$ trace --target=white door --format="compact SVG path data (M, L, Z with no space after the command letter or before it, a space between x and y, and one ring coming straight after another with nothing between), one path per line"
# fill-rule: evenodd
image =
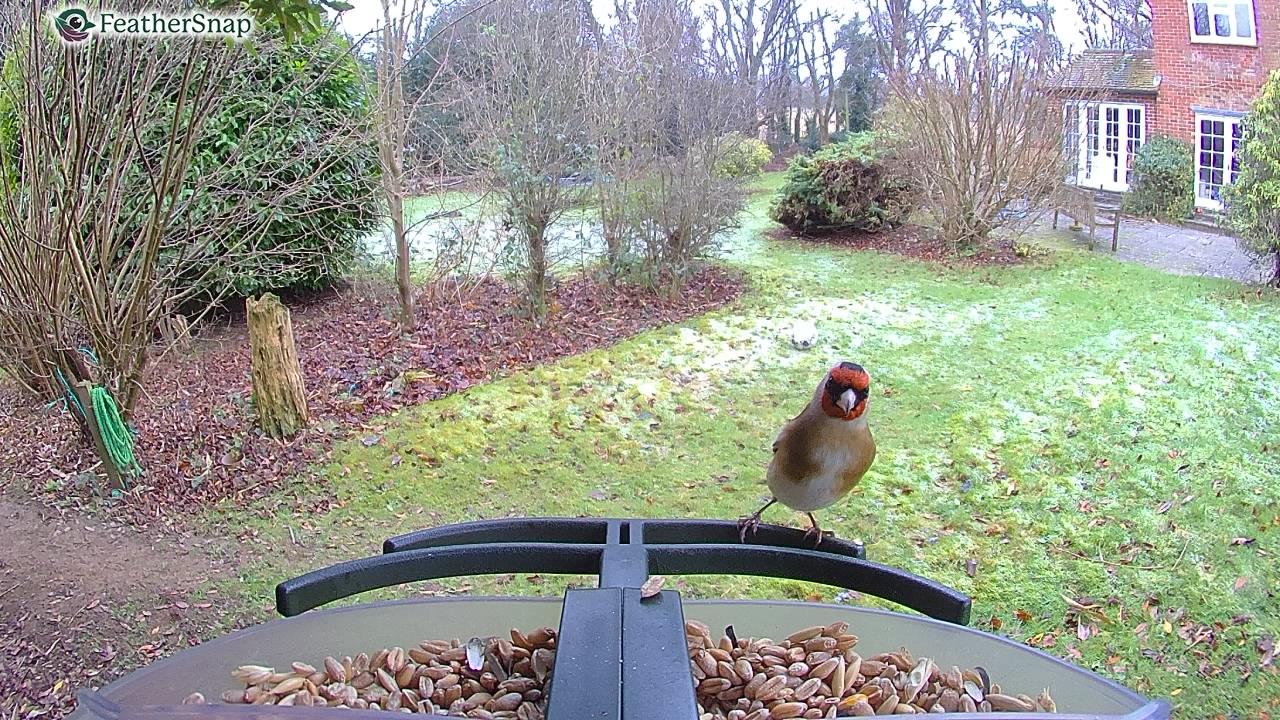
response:
M1234 182L1238 174L1238 162L1237 155L1241 142L1243 117L1233 115L1221 115L1196 112L1196 206L1213 210L1222 210L1221 190L1224 185Z
M1129 187L1134 157L1145 139L1145 120L1142 105L1120 103L1090 103L1082 106L1076 114L1078 119L1078 153L1076 183L1081 186L1115 192L1126 192Z

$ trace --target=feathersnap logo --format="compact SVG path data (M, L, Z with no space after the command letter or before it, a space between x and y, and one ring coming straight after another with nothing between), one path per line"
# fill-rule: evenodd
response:
M84 43L94 35L132 37L182 36L231 38L239 42L253 33L253 18L241 15L211 15L200 12L179 16L169 16L153 12L139 15L128 15L105 10L98 11L92 20L84 9L72 7L62 10L52 17L54 28L64 42L72 44Z
M72 8L63 11L54 18L55 29L65 42L78 43L87 40L89 36L87 30L94 28L94 24L90 22L85 11L78 8Z

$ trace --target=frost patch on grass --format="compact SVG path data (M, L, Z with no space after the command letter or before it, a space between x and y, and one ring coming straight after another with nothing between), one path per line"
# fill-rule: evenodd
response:
M1052 426L1053 421L1050 416L1035 412L1008 399L1000 401L1000 406L1004 413L1024 429L1029 429L1035 433Z
M1238 358L1233 358L1224 352L1224 348L1229 346L1243 354L1246 361L1251 364L1258 361L1259 351L1258 345L1247 337L1236 324L1216 321L1204 323L1207 328L1217 334L1217 338L1205 333L1201 334L1202 342L1206 344L1206 349L1215 359L1225 362L1236 362Z
M1000 312L1002 319L1006 320L1013 319L1024 321L1030 321L1039 320L1045 317L1049 313L1045 307L1045 302L1043 298L1036 298L1010 308L1005 308Z

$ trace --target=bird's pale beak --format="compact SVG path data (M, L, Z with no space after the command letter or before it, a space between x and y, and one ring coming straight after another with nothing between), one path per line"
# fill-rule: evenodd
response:
M847 416L856 403L857 399L854 390L848 389L842 393L836 403L836 404Z

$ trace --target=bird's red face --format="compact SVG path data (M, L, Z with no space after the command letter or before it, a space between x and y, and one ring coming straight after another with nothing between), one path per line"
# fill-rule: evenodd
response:
M867 406L870 380L869 375L862 366L849 362L842 362L829 371L822 395L822 409L830 417L846 420L855 420L865 413Z

